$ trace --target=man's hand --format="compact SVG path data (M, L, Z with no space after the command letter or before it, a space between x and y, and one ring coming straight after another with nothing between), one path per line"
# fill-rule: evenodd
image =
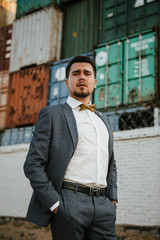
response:
M57 214L58 208L59 207L56 207L53 212L56 214Z
M113 200L112 201L112 202L115 208L117 208L117 202Z

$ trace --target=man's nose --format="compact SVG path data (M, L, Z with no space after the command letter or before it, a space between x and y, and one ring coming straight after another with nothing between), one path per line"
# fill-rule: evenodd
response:
M81 72L79 76L79 79L84 79L85 76L83 72Z

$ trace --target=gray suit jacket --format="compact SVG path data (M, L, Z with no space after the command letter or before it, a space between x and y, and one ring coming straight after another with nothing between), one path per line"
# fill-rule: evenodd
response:
M46 107L40 111L33 136L24 166L24 171L26 176L30 181L33 190L33 194L29 206L26 219L41 226L48 226L52 215L50 207L59 200L59 194L63 183L64 177L68 164L74 153L78 142L78 135L76 122L71 107L67 103L58 106ZM104 122L109 132L109 167L107 179L107 196L113 200L117 200L117 187L116 183L117 181L116 164L114 159L113 146L113 138L112 133L108 119L102 116L97 110L96 113Z

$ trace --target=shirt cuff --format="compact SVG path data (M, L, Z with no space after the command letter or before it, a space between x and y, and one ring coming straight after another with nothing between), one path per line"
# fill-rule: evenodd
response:
M55 203L55 204L49 209L53 212L55 208L59 206L59 201Z

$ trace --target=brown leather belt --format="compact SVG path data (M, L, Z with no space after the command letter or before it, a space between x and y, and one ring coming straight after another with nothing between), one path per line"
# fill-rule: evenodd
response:
M80 185L75 183L67 182L63 182L63 186L61 187L72 190L76 192L80 192L85 193L89 195L100 196L104 196L106 193L106 188L102 188L88 187Z

